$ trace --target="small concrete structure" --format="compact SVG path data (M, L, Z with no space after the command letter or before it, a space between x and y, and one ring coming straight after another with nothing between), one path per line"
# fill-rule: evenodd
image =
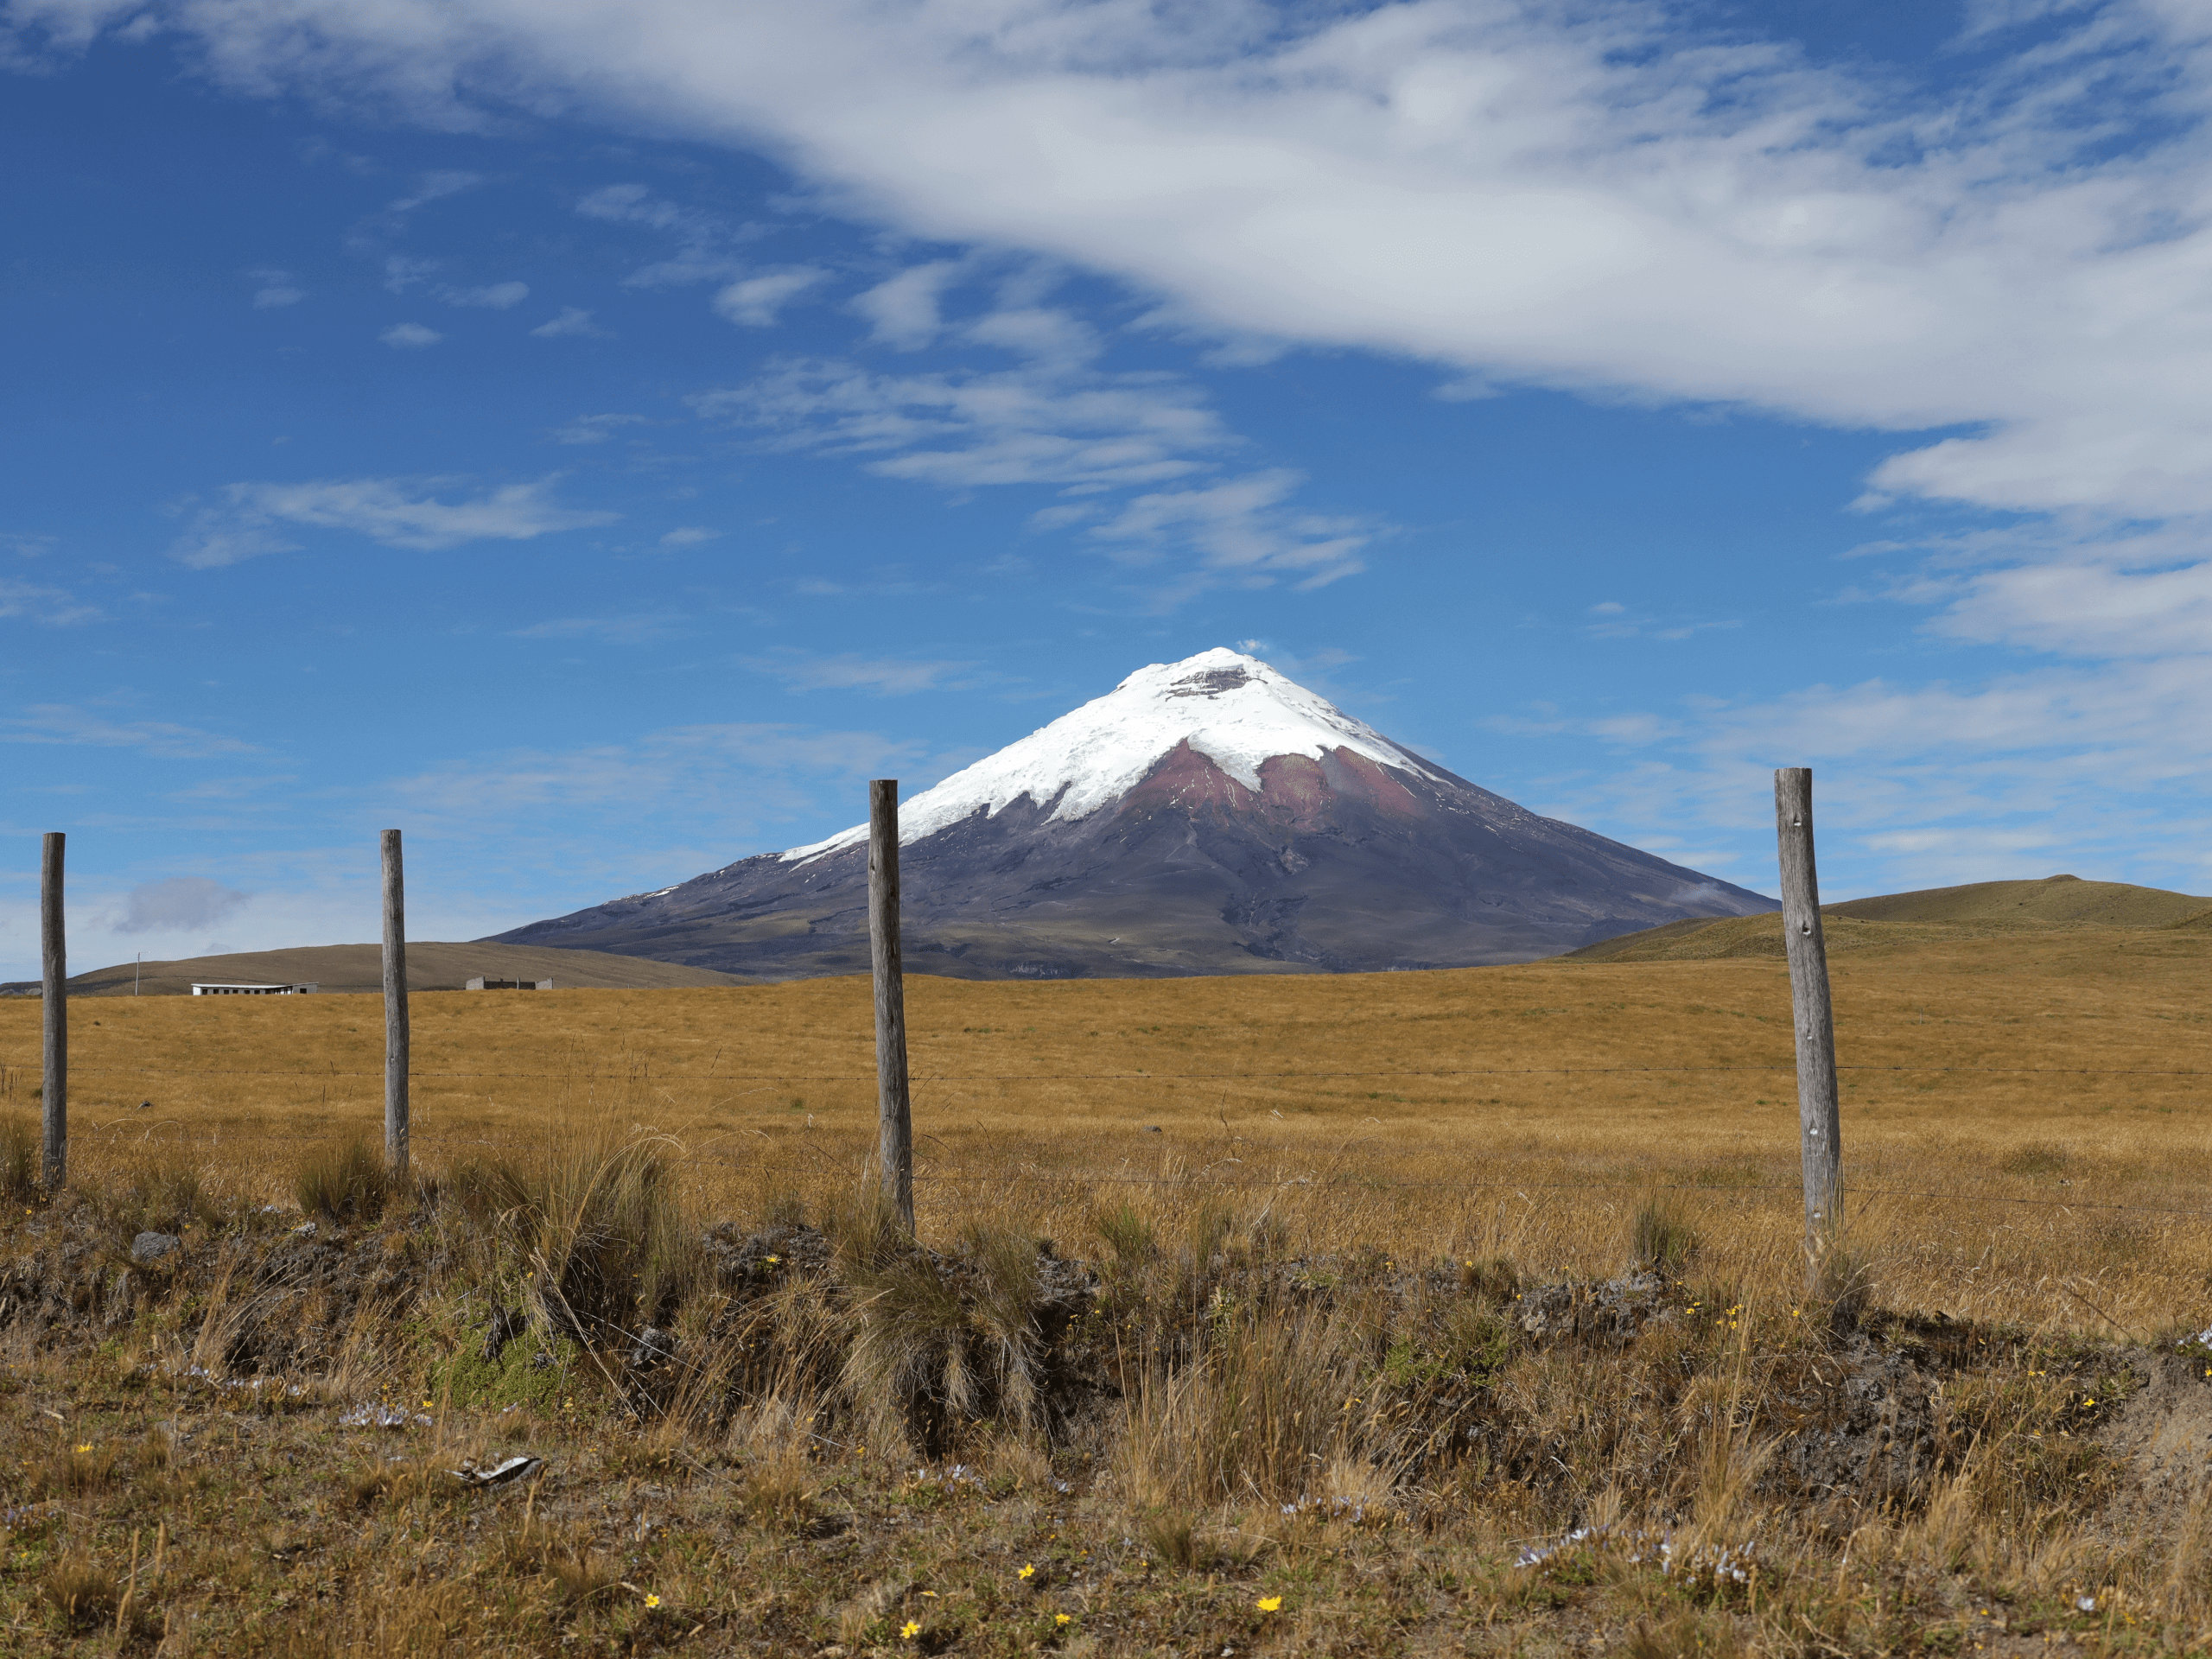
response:
M496 978L480 976L467 979L464 988L470 990L504 989L527 989L549 990L554 988L554 982L550 978L535 981Z
M316 993L319 988L317 983L193 982L190 988L192 995L289 995Z

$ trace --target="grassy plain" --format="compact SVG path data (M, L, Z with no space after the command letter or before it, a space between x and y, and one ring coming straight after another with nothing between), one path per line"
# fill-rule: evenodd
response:
M1370 1654L1944 1654L2203 1650L2212 1641L2212 1352L2184 1338L2212 1319L2210 931L2074 926L1982 934L1894 931L1836 951L1852 1243L1865 1275L1825 1301L1803 1284L1787 980L1771 957L1558 963L1393 976L1011 984L910 980L922 1256L897 1249L861 1195L875 1109L867 986L848 980L728 989L423 995L414 997L416 1156L436 1185L299 1232L298 1173L381 1121L381 1013L371 997L73 1003L73 1198L9 1211L0 1242L0 1651L132 1653ZM31 1120L38 1007L0 1002L0 1114ZM448 1471L525 1452L546 1459L532 1479L476 1492ZM130 1260L145 1227L183 1238L166 1266ZM651 1320L667 1323L673 1359L635 1345Z
M1025 1205L1065 1232L1103 1195L1179 1205L1190 1183L1233 1183L1316 1241L1417 1249L1510 1249L1547 1273L1611 1272L1623 1219L1649 1188L1675 1185L1736 1268L1780 1282L1796 1272L1796 1111L1787 982L1779 960L1752 957L1657 963L1565 963L1395 976L981 984L913 976L908 987L923 1234L949 1236L978 1208ZM1858 924L1884 937L1856 949L1837 931L1834 976L1852 1227L1898 1306L2062 1325L2111 1321L2136 1331L2211 1302L2212 1209L2212 936L2197 930L2082 928L1945 938L1939 925ZM706 1213L735 1213L766 1185L822 1192L849 1179L874 1140L873 1035L865 982L834 979L728 989L418 995L413 1000L415 1147L429 1165L534 1144L563 1116L603 1110L680 1141L691 1196ZM226 1184L281 1198L302 1145L380 1129L382 1022L374 998L329 996L276 1000L105 999L73 1006L73 1155L88 1173L159 1146ZM29 1110L36 1077L37 1004L0 1002L0 1109Z

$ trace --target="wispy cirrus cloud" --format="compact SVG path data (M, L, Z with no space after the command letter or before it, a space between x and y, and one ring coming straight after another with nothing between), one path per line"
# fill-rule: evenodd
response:
M895 696L938 690L973 681L963 678L978 666L974 661L932 660L866 657L852 653L821 655L791 650L741 659L746 667L783 681L794 690L857 690Z
M257 309L283 308L296 304L306 297L305 290L297 285L290 272L283 270L264 268L245 273L257 283L251 304Z
M509 309L527 299L531 291L527 284L519 281L512 280L474 287L442 287L436 290L436 297L449 306L499 310Z
M29 706L20 715L0 716L0 742L50 745L81 745L101 747L134 749L156 758L185 760L260 753L256 744L169 721L117 721L99 713L74 705L46 703Z
M736 249L753 235L747 227L729 223L722 216L656 195L643 184L626 182L606 186L588 194L577 202L575 211L582 216L606 222L632 226L664 235L676 245L672 254L638 268L623 279L626 286L652 289L728 280L741 275L745 268Z
M632 742L594 745L562 751L520 750L443 766L395 781L385 792L420 811L469 816L547 807L715 810L748 791L766 790L767 817L808 808L820 779L854 781L878 774L887 765L919 760L927 752L921 743L867 732L826 731L779 722L690 725L650 733Z
M567 305L552 318L531 329L530 334L538 338L612 338L612 332L594 323L593 310Z
M80 601L67 589L50 585L25 582L0 576L0 618L22 617L54 626L97 620L103 614L99 607Z
M785 306L826 280L828 272L811 267L774 271L741 279L722 288L715 297L714 308L717 314L741 326L762 327L772 326Z
M613 644L631 645L657 642L686 631L690 620L668 612L631 615L575 617L550 619L512 631L512 637L530 639L565 640L592 639Z
M197 509L188 532L172 545L170 556L193 569L214 568L272 553L297 550L296 532L307 530L351 531L391 548L433 552L480 540L527 541L546 535L612 524L620 515L612 512L565 507L551 499L556 474L533 481L501 486L474 497L442 498L454 480L385 479L327 480L293 484L260 482L230 485L220 504Z
M933 273L926 287L873 309L879 327L903 339L950 336L956 344L1017 365L890 375L841 359L785 359L749 385L697 394L689 401L699 414L760 428L776 448L855 458L872 472L951 490L1014 486L1053 488L1061 499L1032 514L1032 528L1047 531L1083 526L1087 543L1133 569L1173 558L1178 568L1147 583L1150 602L1166 607L1219 582L1323 584L1363 569L1360 554L1387 526L1294 505L1300 475L1285 467L1223 476L1224 461L1243 445L1191 381L1154 371L1117 372L1101 365L1107 343L1091 325L1065 309L1001 290L999 304L950 324L938 311L950 277Z
M1188 476L1205 467L1205 456L1236 443L1197 388L1163 376L1040 374L1024 369L883 376L847 361L788 360L747 385L699 393L689 401L702 416L760 427L784 448L855 457L880 474L957 488L1011 485L1109 487L1150 484Z
M579 416L551 431L555 441L566 445L595 445L608 442L619 432L628 428L649 423L646 416L631 413L604 413Z

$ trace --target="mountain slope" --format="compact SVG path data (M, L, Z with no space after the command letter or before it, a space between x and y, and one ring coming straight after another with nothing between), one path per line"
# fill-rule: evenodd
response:
M1773 908L1771 900L1522 808L1425 760L1251 658L1222 649L1133 673L1121 686L906 802L900 815L906 959L915 970L981 978L1369 970L1523 961L1685 916L1733 916ZM499 936L502 942L582 947L691 963L757 979L867 969L865 824L809 846L747 859L664 891L620 899Z

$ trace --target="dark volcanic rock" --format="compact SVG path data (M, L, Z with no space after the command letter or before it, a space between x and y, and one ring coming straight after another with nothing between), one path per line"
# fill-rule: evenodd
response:
M1212 652L1135 674L1123 686L907 803L901 819L905 950L911 970L968 978L1152 976L1252 971L1360 971L1529 961L1672 920L1773 910L1774 901L1565 823L1540 817L1408 751L1249 658ZM676 962L765 979L868 971L864 829L794 852L750 858L659 893L625 899L499 936L502 942L583 948Z

